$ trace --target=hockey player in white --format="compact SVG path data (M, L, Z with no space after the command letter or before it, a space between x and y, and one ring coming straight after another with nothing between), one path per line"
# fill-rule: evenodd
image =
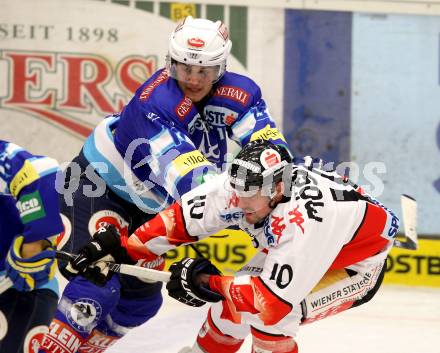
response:
M252 352L289 353L299 352L295 337L300 325L313 322L367 302L375 295L383 280L386 258L398 229L399 220L391 211L369 196L346 178L313 166L311 159L291 159L286 150L267 141L257 140L246 145L233 162L229 171L185 194L179 203L174 204L136 230L129 238L120 237L122 246L133 259L144 258L150 260L179 245L197 241L231 225L236 224L250 235L253 242L261 251L234 276L224 276L207 260L186 258L170 266L171 278L167 285L169 295L188 305L200 306L208 302L214 302L193 346L188 352L230 353L238 351L246 336L252 333Z
M228 154L228 140L234 141L241 147L251 141L265 136L276 144L286 145L285 139L276 127L257 84L248 77L226 70L227 61L232 45L226 26L222 22L188 17L179 23L170 36L166 67L160 69L139 87L130 102L118 113L103 120L88 138L79 154L65 170L64 190L60 197L62 213L70 226L60 242L60 249L78 254L94 251L87 246L91 236L103 243L109 244L117 232L128 235L190 190L224 169ZM114 276L103 284L99 278L82 271L80 276L75 276L82 267L69 268L63 260L58 267L68 281L43 346L46 353L59 353L64 349L66 353L83 352L102 353L133 327L139 326L155 316L162 304L162 283L147 283L126 275ZM140 261L136 265L156 269L163 269L165 262L162 257L155 257L150 261ZM117 229L107 232L96 232L104 224L111 224ZM91 314L83 320L82 309L88 307ZM65 330L72 338L65 346Z

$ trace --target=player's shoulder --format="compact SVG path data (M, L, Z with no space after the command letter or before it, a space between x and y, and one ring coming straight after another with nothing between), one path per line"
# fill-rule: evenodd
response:
M219 80L220 85L235 85L247 90L251 91L260 90L259 86L254 80L247 76L233 72L227 71L222 77L220 81Z
M11 142L4 140L0 140L0 152L4 157L1 159L4 160L6 156L10 159L10 158L14 157L17 153L21 152L22 153L28 153L24 148L12 142Z
M153 97L161 96L161 93L163 93L164 87L167 87L169 82L170 82L170 78L167 73L166 69L160 69L152 74L137 90L135 94L135 98L140 102L147 102Z
M169 77L166 69L161 69L154 74L137 90L134 98L135 102L147 116L151 115L150 119L154 120L156 117L167 120L173 120L179 122L185 121L185 119L190 113L194 113L193 104L189 98L185 97L175 80Z
M257 83L247 76L231 72L226 72L218 83L215 85L213 94L214 98L238 104L238 106L248 107L253 105L261 99L261 90Z

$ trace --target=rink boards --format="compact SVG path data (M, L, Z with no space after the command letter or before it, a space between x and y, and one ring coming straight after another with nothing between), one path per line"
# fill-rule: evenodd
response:
M421 286L440 287L440 240L434 239L419 239L419 247L416 251L393 248L388 257L386 273L384 283L389 284L397 284L413 286ZM196 244L197 248L203 255L211 260L226 275L230 275L238 270L252 258L256 251L252 246L249 236L244 232L232 230L225 230L218 233L212 237ZM197 256L194 250L187 245L167 254L167 265L183 257L190 256Z

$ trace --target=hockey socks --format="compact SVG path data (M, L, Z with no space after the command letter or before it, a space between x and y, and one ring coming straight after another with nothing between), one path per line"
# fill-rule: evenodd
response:
M223 334L215 325L212 320L211 315L211 311L209 311L207 319L200 330L197 339L197 345L201 348L203 352L212 353L233 353L238 351L245 339L237 339L229 335Z

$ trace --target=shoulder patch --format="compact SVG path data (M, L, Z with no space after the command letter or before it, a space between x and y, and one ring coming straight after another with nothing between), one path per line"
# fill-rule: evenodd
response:
M25 224L35 220L40 219L46 216L45 210L41 198L39 191L35 191L35 192L22 196L17 203L17 207L19 211L22 222Z
M193 103L191 99L185 96L179 103L176 107L175 110L176 115L178 116L180 120L184 120L184 119L188 114L191 110L193 106Z
M35 181L40 177L34 166L26 159L22 167L16 174L10 183L9 188L13 197L17 197L23 187L29 185Z
M163 70L157 77L154 81L147 85L141 93L138 99L142 102L146 101L150 96L156 87L167 81L169 77L167 71Z
M198 167L205 166L210 166L211 164L201 152L196 150L185 153L182 154L175 159L174 159L172 163L173 167L177 170L179 175L183 176L185 175L194 169Z
M273 127L271 127L268 123L265 127L255 132L251 135L250 141L252 141L260 139L267 140L271 140L269 139L275 140L279 139L285 142L286 142L285 138L284 137L277 128Z
M235 101L242 104L243 106L247 105L251 94L239 87L233 86L219 86L221 87L217 87L215 91L214 96L218 96L227 98Z

